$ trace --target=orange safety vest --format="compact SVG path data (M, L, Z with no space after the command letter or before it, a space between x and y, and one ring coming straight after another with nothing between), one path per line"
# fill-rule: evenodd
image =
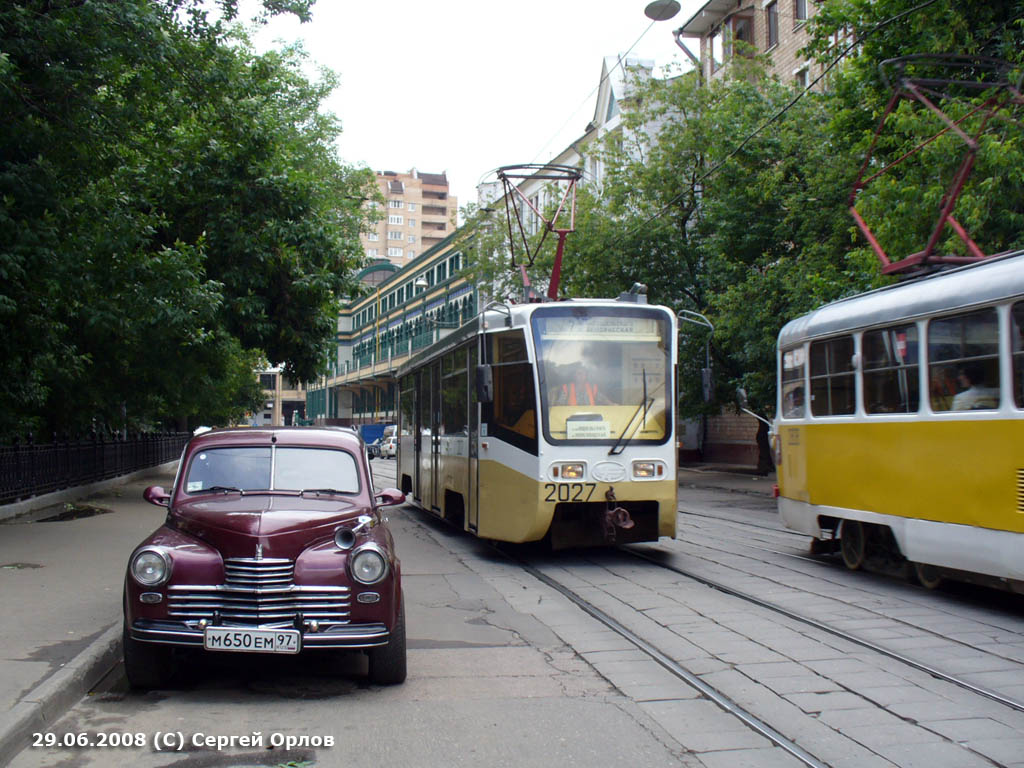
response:
M575 384L575 382L571 382L562 387L564 393L566 397L567 405L578 405ZM589 405L596 405L597 386L585 381L586 396L589 401Z

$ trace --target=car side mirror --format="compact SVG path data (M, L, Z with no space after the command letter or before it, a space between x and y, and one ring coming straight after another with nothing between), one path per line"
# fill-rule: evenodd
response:
M481 364L476 367L475 374L476 390L477 400L481 403L489 403L493 402L493 374L491 365Z
M143 496L146 501L152 504L165 507L169 506L170 496L162 486L149 486L144 491Z
M402 504L406 501L405 494L394 488L387 488L375 495L375 500L379 506L392 506Z

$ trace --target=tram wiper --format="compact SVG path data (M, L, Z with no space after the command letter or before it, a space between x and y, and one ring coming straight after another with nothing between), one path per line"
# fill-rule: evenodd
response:
M640 427L646 421L647 411L650 403L653 403L653 397L649 400L647 392L646 370L642 368L642 384L643 388L641 404L631 416L621 433L619 438L609 451L608 455L617 455L621 453ZM627 431L641 411L643 411L643 415L631 432L627 435Z

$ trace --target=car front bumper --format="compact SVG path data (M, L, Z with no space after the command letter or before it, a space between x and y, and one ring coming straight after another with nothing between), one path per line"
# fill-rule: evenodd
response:
M302 649L358 649L378 647L388 644L390 637L389 629L382 623L367 624L330 624L319 627L315 632L307 628L302 633ZM137 619L131 623L129 634L133 640L180 646L202 648L204 644L204 630L197 623L167 620ZM224 623L217 626L244 629L294 629L291 624L256 625Z

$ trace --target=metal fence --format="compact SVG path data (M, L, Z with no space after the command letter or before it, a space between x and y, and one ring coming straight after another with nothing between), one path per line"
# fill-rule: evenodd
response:
M190 433L154 433L123 437L95 435L84 439L38 443L31 441L0 446L0 504L6 504L47 493L116 477L179 459L183 447L190 437Z

